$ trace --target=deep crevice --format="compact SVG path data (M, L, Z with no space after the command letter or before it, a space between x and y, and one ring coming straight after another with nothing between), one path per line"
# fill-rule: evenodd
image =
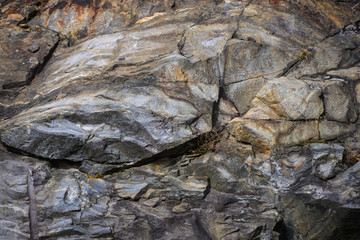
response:
M70 160L60 159L52 159L46 158L27 152L17 148L12 147L8 145L3 142L0 142L5 149L9 152L20 155L38 159L44 161L49 162L49 163L52 168L61 169L68 169L72 168L79 169L81 164L81 162L75 162Z
M110 175L115 173L120 172L126 169L143 166L144 165L150 164L161 159L168 158L176 158L186 154L189 153L189 154L194 150L199 147L204 138L204 136L206 137L208 133L205 133L198 136L197 137L177 146L167 150L161 152L151 157L140 160L137 162L133 164L116 166L112 169L108 171L107 171L102 175Z
M217 125L219 112L219 107L220 97L221 99L220 94L221 96L220 92L223 91L224 91L222 87L219 87L219 96L217 101L213 102L212 113L212 119L211 117L212 123L212 129L215 129Z
M220 104L221 99L227 100L228 99L226 94L225 87L225 75L227 63L226 58L227 60L227 49L226 47L222 50L222 54L217 57L217 70L219 74L219 81L218 86L219 84L218 100L213 103L212 114L212 129L216 131L219 131L221 126L218 125L219 116ZM223 57L223 63L221 67L221 64L221 57ZM234 31L233 35L234 35L236 31Z
M186 29L185 29L182 34L180 40L177 44L178 51L180 55L186 57L183 52L183 48L185 44L186 39L185 35L186 31Z
M200 218L197 213L194 213L193 217L192 218L192 224L194 232L197 235L198 239L207 240L213 240L213 239L207 230L206 230L204 225L200 219Z
M279 233L279 240L292 240L293 233L292 233L291 229L288 228L283 220L282 220L278 222L277 222L274 227L273 230L278 233Z
M301 61L300 59L297 59L289 63L283 71L282 73L277 76L278 77L286 76L294 67L298 65Z
M42 63L37 65L31 73L31 74L28 78L26 82L28 83L26 84L31 84L39 73L43 70L46 64L48 63L57 47L59 44L59 39L54 45L49 51L49 52L44 58Z

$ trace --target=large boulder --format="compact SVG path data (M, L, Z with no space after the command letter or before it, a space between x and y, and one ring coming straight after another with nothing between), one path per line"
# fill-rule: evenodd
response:
M55 57L39 77L41 80L33 84L32 92L28 93L29 99L49 98L49 103L35 106L2 124L1 139L6 145L40 157L52 159L67 159L75 161L91 160L99 162L118 163L130 165L175 147L211 130L213 102L218 100L218 83L207 76L206 70L212 68L198 65L191 69L191 61L178 54L177 41L181 40L181 30L175 23L162 27L154 27L141 31L122 32L93 38ZM218 50L210 50L216 55ZM213 27L206 30L211 32ZM22 121L28 122L25 126ZM163 39L167 35L172 36ZM73 88L75 82L77 87Z

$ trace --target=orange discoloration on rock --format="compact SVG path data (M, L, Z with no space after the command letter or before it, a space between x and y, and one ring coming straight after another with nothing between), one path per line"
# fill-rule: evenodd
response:
M324 3L320 1L313 1L316 5L318 10L325 13L328 18L333 21L333 22L337 27L342 28L343 28L345 24L336 14L336 12L339 13L339 10L341 10L336 8L339 8L335 5L329 6ZM332 9L335 9L338 11L334 12L336 11L332 11Z
M270 150L266 150L264 153L264 154L269 155L271 155L271 151Z
M280 3L282 0L270 0L270 4L276 5Z
M62 22L61 21L57 21L57 24L60 30L62 31Z
M19 14L10 14L7 19L9 20L20 21L25 18L21 15Z
M30 85L34 83L36 81L37 77L36 75L29 83Z
M57 21L58 28L62 31L65 27L65 20L69 14L75 13L75 15L71 17L73 23L74 21L75 23L73 27L75 30L79 26L81 26L84 21L88 21L86 25L87 25L88 33L91 33L93 30L93 23L96 19L96 17L99 11L99 7L101 3L104 3L104 1L94 0L90 1L84 0L64 0L57 3L53 6L49 6L46 12L45 25L50 24L50 20L53 14L57 12L61 12L62 19Z
M295 165L295 169L296 169L300 168L303 164L305 162L301 161Z
M17 14L18 13L18 9L11 9L5 12L6 15Z
M187 78L185 74L181 68L177 66L173 66L174 73L177 80L185 80Z

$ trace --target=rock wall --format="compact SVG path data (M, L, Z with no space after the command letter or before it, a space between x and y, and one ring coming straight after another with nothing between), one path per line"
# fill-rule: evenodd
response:
M256 239L327 239L357 239L360 235L360 131L358 118L360 99L360 8L356 1L214 0L121 1L101 0L42 0L10 1L0 2L0 141L0 239Z

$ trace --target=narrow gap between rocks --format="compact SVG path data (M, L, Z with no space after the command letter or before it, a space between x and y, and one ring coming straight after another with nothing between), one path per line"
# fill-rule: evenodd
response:
M199 156L203 155L205 152L205 150L201 149L202 146L211 135L212 132L208 132L210 133L205 133L200 135L193 139L189 140L189 141L170 149L164 151L149 158L143 159L131 165L128 165L116 166L112 169L104 173L104 175L110 175L130 168L143 166L165 158L177 158L184 155Z

